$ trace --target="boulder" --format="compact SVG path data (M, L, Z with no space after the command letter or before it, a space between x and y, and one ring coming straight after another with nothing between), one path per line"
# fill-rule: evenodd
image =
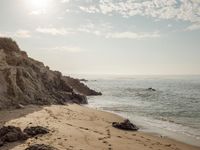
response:
M137 131L139 128L135 125L131 123L127 118L126 120L123 121L125 122L119 122L121 123L117 122L113 122L112 125L113 127L124 130L128 130Z
M64 76L63 80L69 85L72 87L73 87L73 89L76 93L80 93L84 95L91 96L98 96L103 94L100 92L98 92L87 87L85 84L81 83L79 79L75 79L68 76Z
M57 149L51 146L43 144L34 144L36 145L32 145L25 149L26 150L57 150Z
M27 140L28 138L27 134L23 133L20 128L12 126L3 126L0 130L0 146L3 146L5 142L13 142L18 141Z
M41 126L36 126L32 127L26 127L23 132L32 137L40 134L45 134L49 133L49 129L45 128Z

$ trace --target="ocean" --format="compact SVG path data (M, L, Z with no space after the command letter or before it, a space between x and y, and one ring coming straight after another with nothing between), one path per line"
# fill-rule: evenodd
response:
M200 76L87 76L88 82L85 83L92 88L103 93L103 95L101 96L88 97L88 102L89 107L94 107L98 109L115 113L129 119L134 123L139 126L141 131L149 132L168 137L190 144L200 146ZM148 90L148 88L152 88L157 91Z

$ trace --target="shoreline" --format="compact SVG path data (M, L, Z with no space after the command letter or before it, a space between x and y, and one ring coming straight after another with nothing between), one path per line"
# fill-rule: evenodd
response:
M16 142L7 144L0 149L5 150L7 149L12 150L21 150L25 149L29 145L39 143L49 144L61 150L70 149L85 149L90 150L94 149L117 150L130 149L145 150L188 150L197 150L200 148L195 146L190 145L171 139L164 137L159 137L154 134L141 131L136 132L119 130L112 127L112 121L121 121L124 119L122 117L116 114L100 110L95 109L90 107L73 104L70 104L65 106L56 105L48 106L27 106L23 109L21 109L10 111L0 111L0 127L4 122L6 126L7 125L12 125L17 126L23 129L27 126L34 125L39 125L47 127L52 131L47 135L37 137L37 139L30 139L22 143Z
M131 118L126 117L119 113L113 111L105 110L101 109L103 108L94 107L96 106L91 106L88 104L84 106L86 106L86 107L98 110L99 111L103 111L117 115L123 118L129 119L130 120L138 126L140 127L139 132L141 132L149 134L155 136L162 137L174 140L178 142L184 143L192 146L199 147L200 147L199 140L195 139L197 138L192 137L190 138L188 135L186 138L186 135L171 131L169 131L169 130L156 127L149 127L151 128L146 127L143 125L145 122L138 121L138 119L136 120L131 120ZM188 139L189 137L190 139Z

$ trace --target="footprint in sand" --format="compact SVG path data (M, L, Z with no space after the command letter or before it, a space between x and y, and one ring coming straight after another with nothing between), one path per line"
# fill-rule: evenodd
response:
M119 138L123 138L121 136L117 136Z
M112 147L110 146L112 146L109 142L104 140L103 143L107 145L108 146L108 150L112 150Z
M90 130L88 128L80 127L78 128L85 130Z
M164 145L167 147L171 147L173 145L169 144Z
M111 138L111 134L109 129L105 130L107 131L107 138Z
M132 136L136 136L136 134L132 134Z
M92 132L97 133L103 135L103 133L98 131L94 131Z
M107 141L103 141L103 143L107 144L108 142Z
M105 138L98 138L98 140L103 140Z
M66 125L73 126L72 124L66 123L65 122Z

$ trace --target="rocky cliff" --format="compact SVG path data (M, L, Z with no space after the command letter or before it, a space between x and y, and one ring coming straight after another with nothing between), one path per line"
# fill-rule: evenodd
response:
M0 38L0 109L11 107L15 107L19 105L35 104L38 105L63 104L66 102L72 102L82 104L88 103L87 102L86 96L91 95L100 95L101 93L96 92L92 90L82 83L77 79L74 79L70 77L63 76L60 72L51 70L41 62L35 60L31 58L23 51L21 51L16 42L9 38Z

